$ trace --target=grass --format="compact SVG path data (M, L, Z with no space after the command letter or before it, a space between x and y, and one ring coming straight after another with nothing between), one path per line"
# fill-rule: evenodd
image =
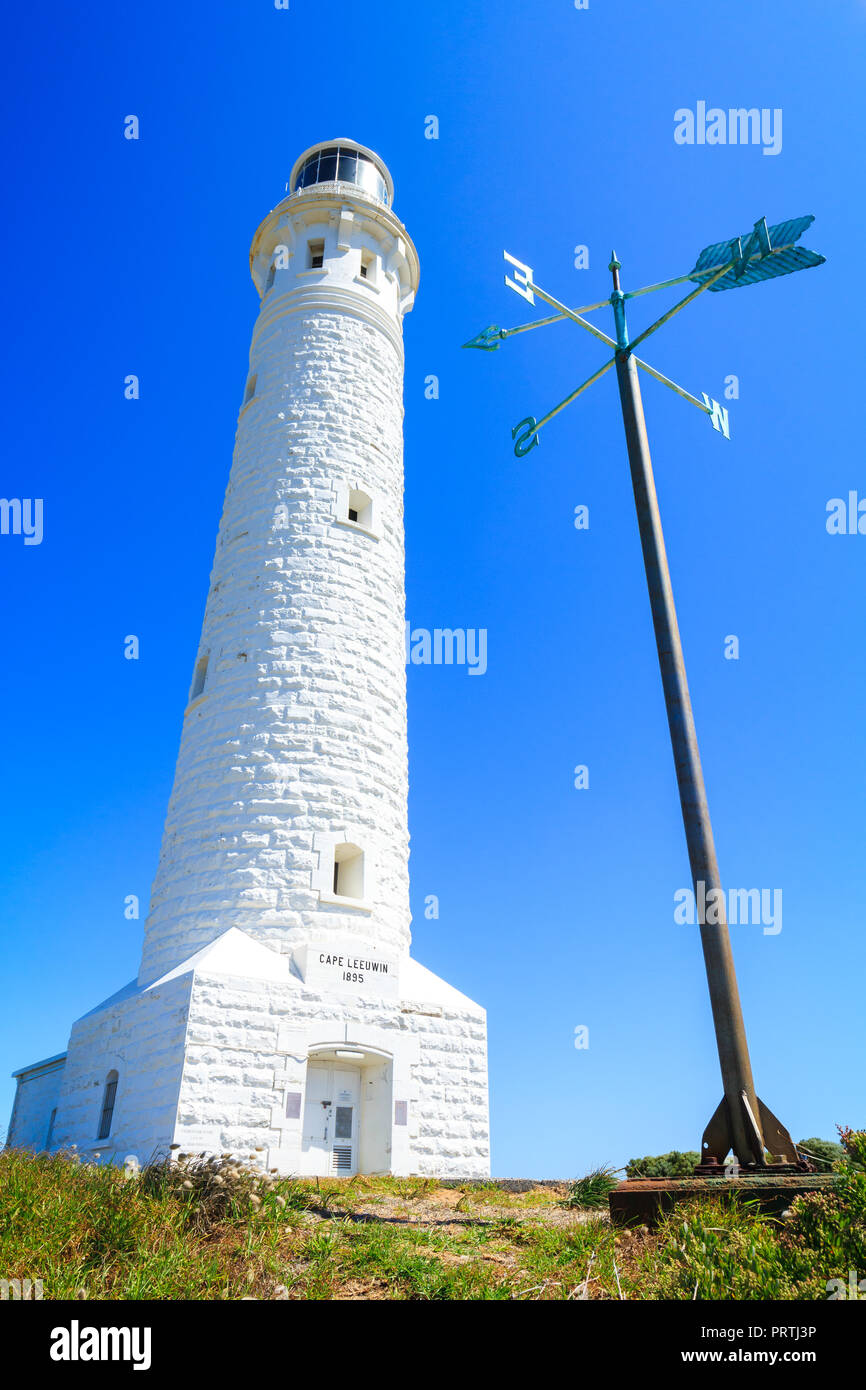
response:
M609 1194L618 1184L617 1171L607 1167L603 1167L591 1171L589 1174L571 1184L567 1194L561 1201L561 1206L580 1209L607 1208Z
M866 1269L866 1175L842 1164L836 1189L796 1200L787 1221L761 1216L735 1199L718 1199L675 1210L657 1231L615 1231L599 1207L602 1172L570 1186L566 1196L546 1189L515 1195L492 1183L446 1188L429 1179L357 1178L349 1181L281 1179L229 1161L184 1160L128 1176L116 1168L81 1164L74 1157L0 1153L0 1278L42 1279L46 1299L277 1299L506 1300L754 1298L826 1299L828 1280Z

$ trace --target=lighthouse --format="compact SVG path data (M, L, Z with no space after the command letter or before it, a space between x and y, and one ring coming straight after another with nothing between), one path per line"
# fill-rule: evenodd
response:
M265 1152L269 1168L304 1175L385 1173L483 1178L490 1174L485 1013L481 1007L413 959L410 949L403 493L403 319L412 307L420 278L416 248L393 210L393 179L374 151L340 138L313 146L297 158L285 197L264 219L253 238L249 266L260 299L200 639L195 651L176 768L137 978L73 1025L67 1052L20 1070L8 1143L53 1152L71 1147L102 1161L146 1160L176 1144L191 1152Z

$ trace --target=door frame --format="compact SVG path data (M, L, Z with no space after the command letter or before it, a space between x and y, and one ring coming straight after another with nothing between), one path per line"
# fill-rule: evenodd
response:
M354 1119L354 1173L386 1174L392 1171L395 1059L391 1051L367 1044L336 1040L332 1042L318 1042L307 1049L306 1068L313 1064L337 1070L356 1069L359 1077L359 1092ZM304 1120L306 1115L308 1071L305 1070L302 1104L302 1141ZM333 1152L337 1137L333 1133L329 1138L329 1176L337 1176L332 1170ZM335 1129L337 1103L335 1095L332 1110L332 1122ZM336 1055L339 1053L352 1053L353 1057ZM382 1068L387 1069L387 1076L383 1076Z

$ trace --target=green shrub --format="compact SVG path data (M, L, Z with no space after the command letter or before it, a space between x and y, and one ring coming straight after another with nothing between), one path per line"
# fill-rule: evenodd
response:
M797 1197L792 1204L790 1220L784 1228L780 1240L785 1251L807 1253L824 1272L827 1279L846 1275L849 1268L866 1270L866 1174L850 1171L840 1174L831 1188Z
M673 1210L659 1227L660 1244L655 1258L647 1271L648 1285L645 1297L684 1300L748 1300L822 1298L826 1279L816 1267L812 1252L794 1245L785 1251L779 1241L780 1222L759 1215L731 1194L712 1200L705 1199Z
M866 1172L866 1131L862 1130L858 1131L837 1126L841 1142L845 1152L844 1167L851 1171L858 1172Z
M799 1141L796 1146L798 1150L803 1151L806 1157L810 1159L816 1158L825 1161L815 1164L816 1170L820 1172L830 1171L832 1165L845 1157L845 1151L842 1145L836 1142L813 1137Z
M695 1151L674 1151L665 1154L629 1160L625 1170L628 1178L675 1178L692 1176L694 1169L700 1162L700 1155Z

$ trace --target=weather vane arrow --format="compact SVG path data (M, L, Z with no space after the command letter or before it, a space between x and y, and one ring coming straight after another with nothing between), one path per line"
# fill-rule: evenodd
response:
M526 417L511 429L515 455L522 457L539 444L539 431L610 369L616 367L634 495L696 903L701 904L701 938L724 1090L724 1095L703 1133L700 1175L719 1174L730 1151L740 1166L754 1171L766 1168L766 1151L773 1155L772 1173L808 1169L786 1129L757 1096L754 1085L690 697L653 474L638 374L642 370L709 416L715 430L730 439L728 411L704 392L700 400L638 357L633 350L706 291L716 292L744 286L822 264L826 258L796 244L815 218L804 216L769 227L762 217L748 234L704 247L688 274L624 293L620 283L621 264L613 252L610 263L614 286L609 298L573 310L536 285L532 269L505 251L506 285L534 307L537 298L556 311L550 316L509 329L491 325L462 346L493 352L509 337L565 320L575 322L613 350L611 357L542 418ZM625 309L627 300L688 282L697 286L634 338L629 338ZM583 315L608 305L613 309L615 337L605 334Z
M623 292L619 284L620 263L613 252L610 266L615 284L610 298L572 310L535 284L533 270L505 251L504 256L513 273L505 275L505 284L534 306L536 297L556 310L554 315L506 330L492 324L462 346L489 351L496 350L508 337L565 320L572 320L615 351L613 356L570 394L539 419L529 415L512 429L515 455L522 457L538 444L538 431L615 365L619 356L633 356L635 348L708 289L714 292L747 285L822 264L826 258L795 244L815 218L806 216L768 227L764 218L755 223L752 233L708 246L701 251L692 270L686 274L633 291ZM627 300L691 281L698 286L632 340L628 338L624 307ZM636 356L636 366L709 416L715 430L730 438L729 412L705 393L697 397ZM582 316L608 305L613 308L616 337L612 338Z

